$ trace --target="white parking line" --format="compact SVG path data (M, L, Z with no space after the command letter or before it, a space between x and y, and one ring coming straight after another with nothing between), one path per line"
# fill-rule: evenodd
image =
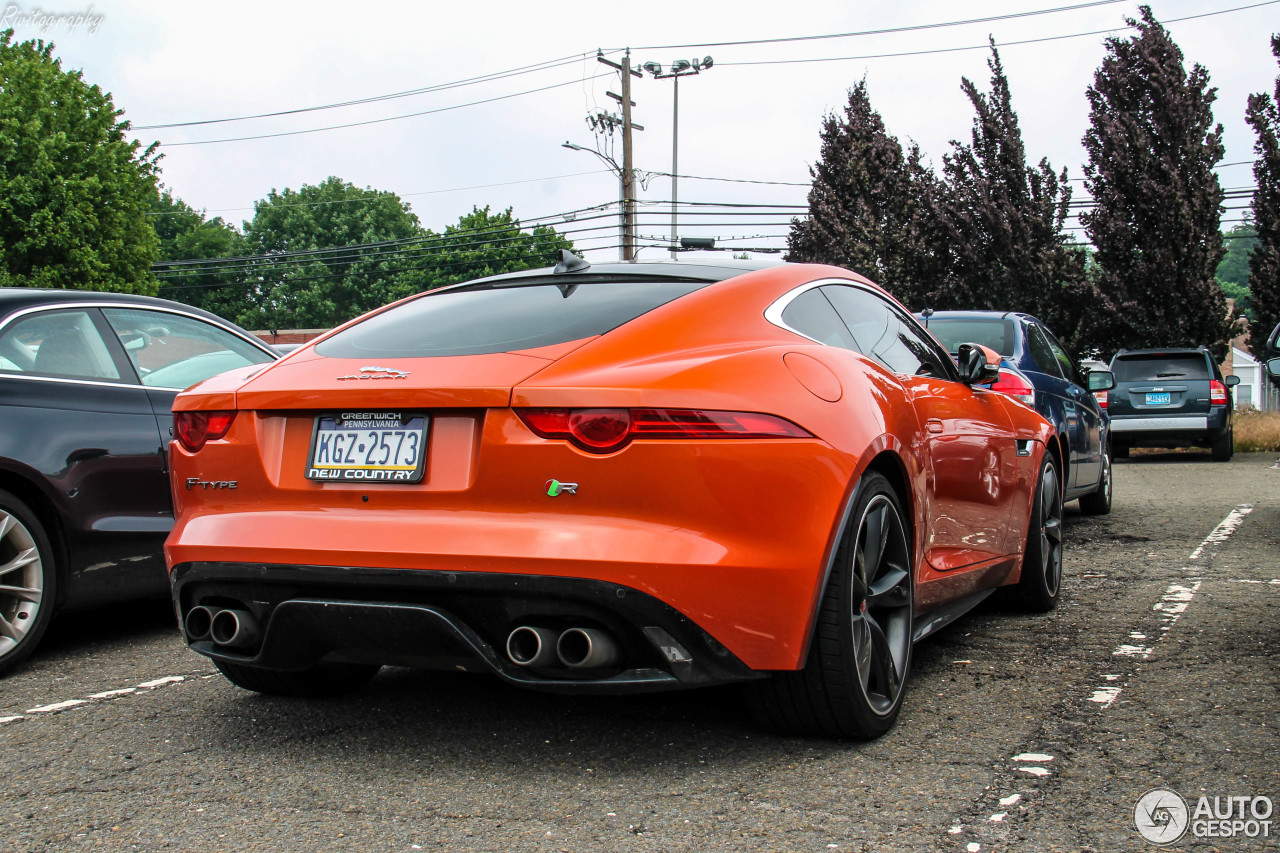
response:
M195 673L187 675L169 676L140 683L136 686L104 691L90 695L82 699L70 699L28 709L23 714L0 716L0 725L15 723L36 716L61 713L72 708L100 703L138 694L142 691L154 690L165 686L182 682L192 678L208 678L213 676L202 673Z

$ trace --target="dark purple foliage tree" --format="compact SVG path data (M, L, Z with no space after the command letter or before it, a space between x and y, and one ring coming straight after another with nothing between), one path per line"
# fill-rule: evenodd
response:
M1220 229L1222 191L1213 169L1223 156L1222 125L1214 125L1211 106L1217 95L1206 70L1198 64L1187 74L1181 51L1145 5L1141 7L1141 20L1126 19L1139 33L1129 38L1107 38L1107 54L1087 93L1091 107L1091 127L1082 140L1090 158L1085 168L1086 184L1097 206L1080 217L1096 250L1100 287L1106 299L1107 323L1100 336L1104 349L1207 345L1222 357L1233 326L1214 274L1225 250Z
M1258 239L1249 259L1249 287L1252 292L1255 322L1251 328L1251 346L1255 354L1262 355L1270 332L1280 319L1280 75L1276 81L1274 98L1266 93L1253 94L1248 98L1247 120L1257 134L1255 149L1257 157L1254 167L1256 186L1253 202L1253 216ZM1273 35L1271 40L1272 52L1280 61L1280 35Z
M1091 313L1091 287L1084 272L1084 254L1063 232L1071 196L1065 170L1056 175L1046 158L1029 168L1016 113L1013 109L1008 81L993 41L988 65L992 73L990 94L981 93L971 80L962 79L962 88L975 109L971 144L952 141L953 152L944 156L945 185L937 200L936 214L947 252L946 276L930 302L940 308L1020 311L1033 314L1048 323L1069 347L1077 349L1090 343L1082 338L1082 321Z
M932 251L930 201L937 180L921 162L918 146L912 144L905 152L897 139L887 133L881 116L872 108L864 79L851 89L843 116L828 114L822 123L820 161L811 168L813 184L809 194L809 218L793 220L788 240L788 261L837 264L861 273L885 287L905 303L916 309L923 308L923 297L936 283L936 261Z

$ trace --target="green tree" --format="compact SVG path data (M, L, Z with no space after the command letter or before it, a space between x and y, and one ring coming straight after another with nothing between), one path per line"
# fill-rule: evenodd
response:
M1256 185L1252 208L1258 243L1249 257L1249 286L1253 296L1255 322L1251 328L1251 347L1258 356L1264 355L1267 337L1280 319L1280 75L1276 81L1274 98L1266 93L1253 94L1248 98L1247 119L1256 133L1254 174ZM1280 35L1273 35L1271 41L1272 53L1280 62Z
M407 205L393 192L362 189L333 176L319 184L275 192L255 204L254 218L243 227L248 254L258 256L252 270L245 270L247 306L237 320L248 328L327 328L413 292L419 277L410 258L427 235Z
M1244 221L1233 226L1224 237L1226 251L1216 270L1216 277L1220 282L1233 284L1247 288L1249 275L1249 256L1258 243L1256 229L1247 210Z
M159 296L202 308L234 321L246 310L247 284L243 276L246 268L234 259L246 254L245 240L236 228L219 217L209 219L167 191L163 191L153 199L149 217L159 240L159 257L154 269L160 283Z
M145 215L156 192L157 155L154 144L146 148L124 137L130 123L121 120L109 94L86 82L79 71L63 71L51 44L38 39L14 44L12 29L0 33L0 285L153 293L157 285L149 269L156 258L159 242Z
M836 264L863 273L914 307L923 307L926 296L936 285L936 258L932 249L930 203L937 179L922 163L918 146L913 143L905 152L896 138L888 134L881 116L871 107L865 78L851 89L842 116L830 112L822 122L820 159L810 170L813 181L809 196L809 218L793 220L788 239L788 261Z
M573 250L573 244L550 227L538 226L527 232L523 230L510 208L494 215L487 206L483 208L473 207L472 212L459 218L458 225L447 226L443 235L430 234L427 250L423 252L420 275L415 282L415 290L423 290L482 277L556 264L559 249Z
M1023 311L1040 317L1073 349L1088 348L1081 324L1095 312L1092 289L1084 270L1085 255L1068 240L1063 229L1071 197L1065 169L1057 175L1046 158L1029 168L1008 82L999 55L992 41L990 94L981 93L972 81L962 78L962 88L975 110L971 144L952 141L952 152L944 157L945 186L938 198L937 216L948 253L946 275L935 301L936 307Z
M1126 21L1139 32L1130 38L1107 38L1107 53L1087 94L1091 109L1091 125L1083 140L1090 159L1085 167L1086 184L1097 206L1080 217L1097 252L1100 285L1107 298L1104 315L1111 320L1101 337L1105 348L1208 345L1222 358L1233 326L1214 274L1224 253L1220 223L1222 191L1213 169L1223 156L1222 125L1214 125L1211 106L1216 97L1206 70L1198 64L1187 74L1181 51L1145 5L1141 7L1141 20Z

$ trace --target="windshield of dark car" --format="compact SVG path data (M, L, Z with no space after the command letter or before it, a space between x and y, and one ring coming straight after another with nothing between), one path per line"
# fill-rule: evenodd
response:
M1014 323L1011 319L997 318L931 318L928 322L927 327L949 352L956 353L962 343L975 343L989 347L1003 356L1010 356L1014 354L1015 335Z
M1158 353L1118 357L1113 362L1112 367L1117 382L1128 382L1164 379L1191 380L1206 380L1211 379L1206 358L1199 354L1177 354Z
M457 289L430 294L384 311L337 334L316 346L315 351L325 357L347 358L451 356L507 352L537 348L600 335L673 300L708 285L707 281L647 281L521 284Z

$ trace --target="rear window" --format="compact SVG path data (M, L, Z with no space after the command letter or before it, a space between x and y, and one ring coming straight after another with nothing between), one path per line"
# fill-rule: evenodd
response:
M660 306L708 285L708 281L643 281L574 283L571 279L563 282L479 287L430 294L384 312L339 333L316 346L318 354L334 358L429 357L487 354L536 348L601 335Z
M1203 355L1195 354L1146 354L1116 357L1111 365L1117 382L1128 382L1169 379L1190 380L1210 380L1210 376L1207 359Z
M1001 318L979 319L930 319L927 324L928 329L950 353L956 353L962 343L975 343L991 348L1003 356L1014 356L1015 333L1013 320Z

